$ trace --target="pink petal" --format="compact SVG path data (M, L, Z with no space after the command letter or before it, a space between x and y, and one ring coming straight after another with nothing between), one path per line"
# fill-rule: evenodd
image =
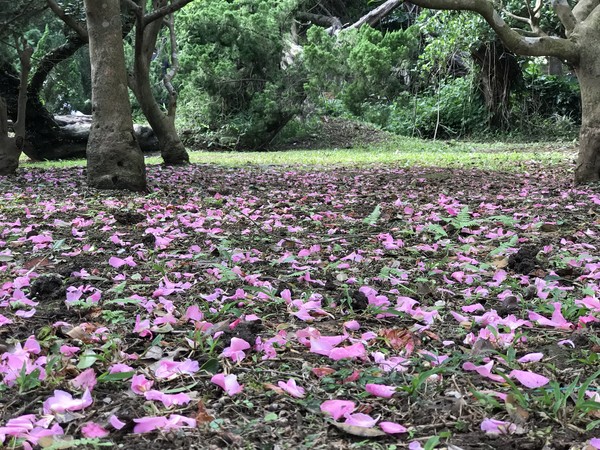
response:
M589 443L592 447L596 449L600 449L600 438L592 438Z
M491 371L493 367L494 362L490 360L490 362L482 366L476 366L470 362L466 362L462 365L463 370L470 371L475 371L482 376L490 379L496 382L504 382L505 380L501 376L493 374Z
M345 415L350 413L355 410L356 406L354 402L345 400L327 400L320 405L321 412L331 415L334 420L337 420L341 417Z
M94 422L89 422L81 428L82 435L86 438L102 438L108 436L109 432L98 424Z
M399 424L392 422L388 422L384 421L379 423L379 427L385 432L389 434L394 434L405 433L409 430L403 426Z
M97 381L94 369L89 368L81 372L75 379L71 380L71 384L75 387L79 389L87 389L91 391L97 383Z
M287 382L279 381L278 386L286 392L294 397L299 398L303 398L305 395L305 389L297 385L295 380L290 378Z
M512 423L498 420L494 419L489 419L485 418L481 424L481 430L489 434L513 434L517 429L516 425Z
M108 264L115 268L119 268L127 263L126 262L126 261L120 258L113 256L109 259Z
M366 391L375 396L383 398L391 398L394 394L396 392L396 388L393 386L377 384L366 384L365 387Z
M92 404L93 401L89 390L85 391L81 399L74 399L70 393L59 390L54 390L54 396L47 399L43 404L43 408L44 414L51 414L62 413L66 411L75 411L84 409Z
M366 350L364 346L360 341L356 343L342 348L333 348L329 354L329 357L334 360L347 359L353 359L360 358L362 359L366 357Z
M543 353L530 353L525 355L517 360L520 363L537 362L543 359Z
M109 419L109 423L116 429L119 430L123 428L126 424L126 423L120 420L119 419L116 415L112 414Z
M375 426L378 420L379 419L374 419L370 416L366 414L360 413L355 413L353 414L346 414L345 416L346 418L345 423L349 425L367 428L371 428Z
M192 400L187 394L183 393L173 394L169 394L163 393L157 390L151 390L144 393L144 397L148 400L152 400L161 401L165 407L169 408L174 405L183 405L188 403Z
M529 371L514 370L510 372L509 377L517 379L520 383L529 388L538 388L545 385L549 383L549 379L543 376Z
M360 329L360 325L358 321L354 320L352 320L350 321L344 322L344 327L349 330L356 331Z
M160 417L146 417L135 419L133 420L136 424L133 431L135 433L145 433L153 431L164 427L167 425L168 421L166 417L158 416Z
M131 390L137 394L143 395L146 391L150 390L155 381L146 379L143 375L133 375L131 382Z
M233 374L226 375L222 373L214 375L211 379L211 382L221 387L228 395L232 396L241 392L243 388L243 385L239 385L237 381L237 376Z

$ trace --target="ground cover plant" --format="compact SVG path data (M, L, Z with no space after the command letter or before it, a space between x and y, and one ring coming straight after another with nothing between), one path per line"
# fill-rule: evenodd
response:
M255 448L445 448L600 449L599 363L600 195L597 185L572 187L572 154L477 151L474 165L468 151L453 152L449 146L419 163L382 148L387 160L376 163L335 165L269 164L269 155L232 155L237 165L198 163L182 169L148 165L149 193L101 192L86 187L83 167L24 166L16 177L0 178L0 439L5 448ZM310 151L287 156L309 162ZM334 163L334 151L324 153Z

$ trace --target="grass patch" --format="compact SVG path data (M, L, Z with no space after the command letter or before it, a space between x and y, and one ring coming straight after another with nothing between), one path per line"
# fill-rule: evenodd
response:
M532 160L544 165L563 164L571 158L571 154L565 150L573 149L556 143L516 144L499 143L489 144L466 142L438 142L406 138L399 138L387 143L348 149L304 150L294 150L267 152L254 152L196 151L190 152L191 162L199 164L214 164L226 166L239 166L248 164L269 165L354 165L385 164L405 166L430 166L459 168L477 167L490 170L519 170L521 163ZM85 164L85 159L73 160L38 162L21 161L23 167L63 168L81 166ZM146 157L146 164L159 164L163 160L158 156Z

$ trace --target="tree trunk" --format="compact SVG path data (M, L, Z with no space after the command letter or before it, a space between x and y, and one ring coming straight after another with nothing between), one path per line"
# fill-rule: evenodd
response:
M8 120L6 104L4 99L0 96L0 175L9 175L14 173L18 167L19 159L22 151L27 146L26 135L26 120L27 88L29 75L31 67L31 57L33 53L33 49L23 37L20 43L17 39L16 45L19 55L21 71L19 85L19 91L17 103L17 117L14 123L14 137L8 137Z
M147 120L154 132L159 142L159 147L164 163L170 165L189 164L189 156L179 136L175 126L175 117L177 96L174 89L170 90L168 111L164 112L154 97L150 81L150 65L160 30L163 26L163 20L160 19L144 25L143 10L138 16L136 23L136 32L134 66L134 72L130 80L130 85ZM165 6L166 2L158 2L157 7ZM171 45L175 45L174 36L172 36ZM176 55L176 51L172 48L172 55ZM170 33L174 33L173 28ZM175 60L170 62L174 64Z
M519 66L514 55L508 52L501 42L489 42L482 45L476 50L472 52L473 59L480 68L481 72L480 86L488 114L488 124L490 128L500 130L506 130L509 126L510 95L512 86L515 84L521 75Z
M591 27L583 27L579 30L579 36L581 52L580 64L576 67L576 71L580 85L582 105L582 122L580 132L579 150L577 164L575 171L575 183L579 184L600 181L600 49L597 45L600 39L600 31Z
M6 109L6 104L3 98L0 96L0 175L10 175L14 173L18 167L19 159L21 151L17 146L16 139L8 136L8 125L7 127L8 119Z
M133 133L133 125L127 85L127 78L122 38L122 28L120 14L119 0L84 0L88 27L92 80L92 97L93 121L87 148L87 178L90 186L102 189L125 189L141 191L146 189L146 176L144 158Z

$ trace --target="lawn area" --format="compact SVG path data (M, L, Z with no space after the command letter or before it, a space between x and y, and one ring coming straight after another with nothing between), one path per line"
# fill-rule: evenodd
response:
M387 143L347 149L309 150L292 150L265 152L190 151L191 162L198 164L215 164L229 166L237 166L249 164L264 165L320 165L324 166L337 165L387 164L401 166L476 167L493 170L517 170L520 164L527 161L534 161L546 165L563 163L573 159L574 147L569 143L537 143L533 144L495 143L473 143L460 141L438 142L398 137ZM72 167L85 165L85 160L72 160L29 163L24 155L22 161L24 167ZM163 160L158 156L146 156L147 164L158 164Z
M600 324L600 193L597 186L572 186L573 148L552 144L535 145L447 143L401 140L371 148L257 153L192 152L192 166L174 168L161 166L157 157L148 158L149 193L98 191L86 187L83 161L23 163L17 177L0 177L0 440L5 447L157 449L528 449L600 449L600 339L597 331Z

